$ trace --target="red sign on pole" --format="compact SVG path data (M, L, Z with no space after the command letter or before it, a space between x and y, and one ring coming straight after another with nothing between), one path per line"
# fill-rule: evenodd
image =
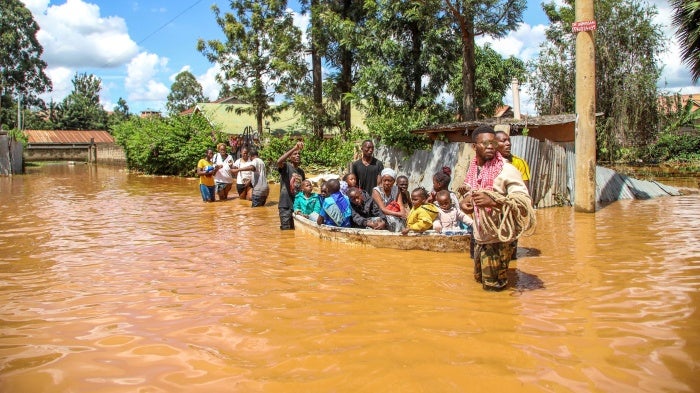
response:
M581 21L572 23L572 32L576 33L577 32L593 31L597 29L597 25L595 20L591 21Z

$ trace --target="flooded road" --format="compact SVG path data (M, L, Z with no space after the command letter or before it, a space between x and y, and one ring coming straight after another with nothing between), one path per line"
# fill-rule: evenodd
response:
M128 174L118 168L58 165L29 169L27 175L0 179L0 392L6 392L545 392L700 392L700 195L612 203L593 215L574 213L571 208L539 209L537 234L520 240L519 259L511 264L514 287L501 293L484 292L472 279L472 263L464 254L376 249L328 243L300 233L279 231L276 204L253 210L246 201L202 204L196 180ZM278 186L272 186L270 201L277 201Z

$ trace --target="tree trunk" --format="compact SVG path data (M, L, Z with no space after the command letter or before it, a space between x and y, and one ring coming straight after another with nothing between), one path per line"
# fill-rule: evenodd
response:
M313 98L314 113L312 126L314 135L319 139L323 138L323 126L321 122L325 117L325 113L323 105L322 88L323 81L322 78L322 69L321 58L318 52L318 29L320 28L319 19L316 14L318 5L318 0L311 0L311 46L312 68Z
M263 136L263 111L261 110L257 110L256 112L256 116L257 130L260 140L262 140Z
M349 131L351 127L351 106L349 102L344 99L345 93L350 93L352 88L352 65L353 57L351 51L343 49L340 89L341 94L340 109L340 114L342 133L345 133Z
M349 102L345 101L344 97L346 93L350 93L352 89L352 75L353 55L352 50L344 46L341 49L341 72L339 86L340 98L340 111L341 133L345 134L351 129L351 106ZM343 0L343 6L342 15L343 19L350 19L350 12L353 0Z
M471 121L476 120L476 111L474 93L475 95L475 69L476 71L475 56L474 27L472 18L467 16L461 33L462 45L462 74L463 96L463 106L462 121Z
M423 33L416 23L412 23L410 27L412 43L411 55L413 64L413 79L412 94L410 102L411 107L415 106L418 99L422 94L422 84L423 66L420 61L421 53L422 55L423 37Z

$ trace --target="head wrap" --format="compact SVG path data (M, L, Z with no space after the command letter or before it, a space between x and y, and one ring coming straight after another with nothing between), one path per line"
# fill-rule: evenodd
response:
M393 177L391 178L396 179L397 176L396 171L390 168L384 168L381 173L381 177L388 176Z

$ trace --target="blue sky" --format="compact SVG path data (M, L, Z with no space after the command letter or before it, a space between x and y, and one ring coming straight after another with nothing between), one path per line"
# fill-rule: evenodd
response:
M223 12L230 10L227 0L22 0L32 12L41 29L38 38L44 49L44 59L48 64L47 72L53 83L54 91L43 96L45 100L61 101L72 89L71 79L76 72L94 74L102 79L101 101L106 110L112 110L119 98L123 97L134 114L144 110L163 110L175 75L186 69L197 77L208 97L215 100L218 95L218 86L214 79L217 69L196 50L196 42L200 37L206 40L221 38L222 34L211 10L212 4L217 4ZM513 55L527 61L537 56L539 44L543 41L547 20L540 6L541 0L528 0L528 7L524 15L524 23L516 30L501 40L481 39L477 43L491 42L493 48L505 56ZM655 22L661 25L667 36L668 50L660 57L665 68L659 86L673 92L700 93L700 86L692 85L687 67L679 62L679 51L670 26L670 10L667 0L648 0L657 6L659 14ZM535 114L526 85L521 92L523 113ZM304 29L308 24L308 16L296 14L296 24ZM504 98L505 103L512 103L510 92ZM290 6L297 9L295 1Z

